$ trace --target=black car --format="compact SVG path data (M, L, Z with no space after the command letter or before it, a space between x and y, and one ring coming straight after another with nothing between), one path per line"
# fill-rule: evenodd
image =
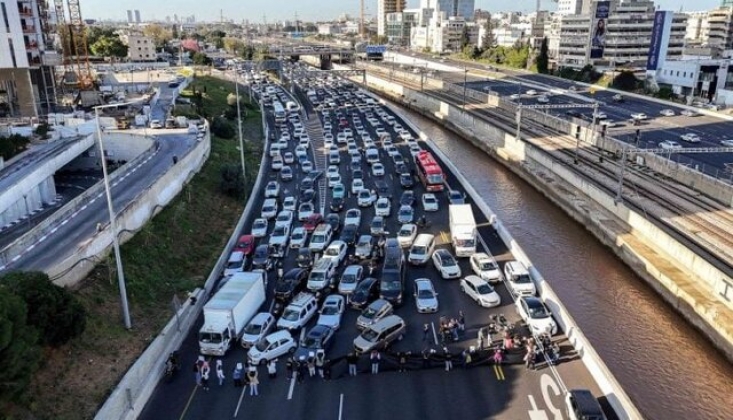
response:
M269 245L265 244L261 244L256 247L253 256L252 262L253 268L258 268L267 270L271 269L273 263L270 257L270 252Z
M353 293L349 297L349 302L351 306L357 309L362 309L378 297L379 291L379 282L376 278L370 277L360 281Z
M414 192L411 190L404 190L400 198L400 205L402 205L413 206L415 199Z
M402 188L412 188L414 185L414 181L412 176L408 173L404 173L400 175L400 184Z
M330 347L332 343L332 339L334 335L334 331L331 327L323 325L316 325L308 331L300 342L299 346L294 355L294 359L297 360L302 356L307 358L312 353L314 354L319 350L327 351Z
M314 200L315 196L315 191L312 189L304 189L306 190L301 189L299 199L301 203L307 202L311 202Z
M352 172L352 178L355 179L363 179L363 173L361 169L354 169Z
M389 185L384 181L377 181L376 184L376 190L378 197L391 199L392 197L392 191Z
M410 172L409 168L408 167L405 163L395 163L394 168L395 166L395 173L399 175L405 174L409 174Z
M358 232L359 226L352 224L344 226L340 236L340 240L341 240L350 246L355 244Z
M284 302L288 301L300 291L303 290L307 282L308 274L308 270L301 268L293 268L286 273L283 277L276 282L274 291L276 299Z
M298 267L303 268L311 268L313 264L313 256L311 251L307 247L303 247L298 250L298 254L296 260Z
M578 118L582 118L582 114L576 111L570 110L568 111L566 111L566 115L572 117Z
M330 210L335 212L339 212L343 210L344 202L345 201L343 197L334 197L331 199L330 206Z
M324 220L324 222L330 225L331 225L332 231L335 233L339 232L339 231L341 227L341 223L340 216L336 213L329 213Z
M314 187L314 182L312 178L310 177L306 177L301 180L300 185L300 189L302 190L313 189Z

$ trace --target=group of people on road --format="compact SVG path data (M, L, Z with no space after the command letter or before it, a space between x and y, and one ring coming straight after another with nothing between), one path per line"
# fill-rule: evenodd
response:
M286 364L287 380L296 379L300 384L308 377L312 378L317 377L327 380L331 380L331 361L327 359L324 350L320 349L314 352L309 352L308 355L302 355L297 358L288 358Z
M448 318L444 316L440 316L439 329L441 343L445 344L447 342L456 342L460 340L460 336L465 332L465 316L463 311L459 311L459 314L457 318Z
M546 357L549 365L556 365L560 358L560 346L555 342L553 342L549 334L543 334L538 337L539 343L532 337L528 337L526 340L526 352L523 360L527 369L535 369L538 362Z
M256 396L260 394L258 388L259 382L257 367L248 363L246 365L240 362L238 362L232 372L233 383L235 387L241 387L247 384L250 388L250 396ZM204 391L209 391L209 380L211 373L211 369L210 364L212 360L200 355L194 363L193 369L197 386L201 387ZM224 371L223 361L219 359L215 364L215 373L218 380L219 386L223 386L226 378ZM272 377L276 371L275 362L274 360L268 363L267 367Z

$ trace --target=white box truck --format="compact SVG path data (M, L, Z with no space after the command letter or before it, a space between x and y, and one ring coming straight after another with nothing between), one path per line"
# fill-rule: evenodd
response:
M453 204L449 206L449 219L450 225L451 241L455 251L456 257L469 257L476 252L477 230L475 219L470 204Z
M234 274L226 283L205 305L203 309L204 317L204 322L199 332L200 353L205 355L222 356L226 353L228 349L240 339L245 326L259 310L266 300L263 274L259 272L240 272Z

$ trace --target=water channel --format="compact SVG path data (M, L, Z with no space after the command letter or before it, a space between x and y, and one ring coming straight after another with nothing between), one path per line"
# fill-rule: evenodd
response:
M545 198L542 194L481 151L452 133L420 115L404 111L414 123L424 131L456 165L502 221L551 285L610 369L647 419L733 419L733 366L700 334L672 309L618 258L583 227Z

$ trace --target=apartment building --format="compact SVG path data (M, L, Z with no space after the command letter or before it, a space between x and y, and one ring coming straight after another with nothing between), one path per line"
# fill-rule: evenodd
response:
M405 8L406 4L406 0L378 0L377 15L377 32L379 36L386 36L386 18L387 14L391 13L402 12Z
M631 68L644 68L648 60L652 43L652 34L655 22L656 10L653 2L644 0L627 1L612 0L608 2L595 2L593 11L587 14L562 16L560 28L560 40L558 48L558 65L566 67L581 68L587 64L591 64L602 69L623 66ZM670 16L669 27L664 30L662 49L665 53L659 60L680 58L683 52L686 29L687 15L680 13L668 12ZM598 25L599 19L595 18L595 7L600 4L608 7L608 15L604 21L603 42L602 48L593 47L591 26Z
M471 21L474 19L475 5L475 0L422 0L421 4L421 8L426 9L433 9L438 13L445 13L445 18L456 17L460 17L467 21Z
M156 60L156 51L154 42L151 38L138 34L131 34L121 37L122 41L128 46L128 59L133 62L144 61L152 61Z
M701 36L702 45L716 48L723 51L728 50L733 50L733 7L722 7L707 12L706 24L702 26L707 30L703 30Z
M410 42L410 36L412 28L421 25L423 9L407 9L402 12L390 13L386 15L386 25L385 34L387 37L390 44L402 46L409 46Z
M474 45L478 45L479 33L480 26L468 21L460 17L452 17L447 19L434 19L429 27L433 34L431 38L432 44L430 48L433 53L457 52L461 50L461 46L463 39L464 27L468 32L469 44Z
M35 117L41 114L47 114L54 106L56 97L53 66L60 62L47 35L48 28L46 2L41 0L0 0L0 117Z

